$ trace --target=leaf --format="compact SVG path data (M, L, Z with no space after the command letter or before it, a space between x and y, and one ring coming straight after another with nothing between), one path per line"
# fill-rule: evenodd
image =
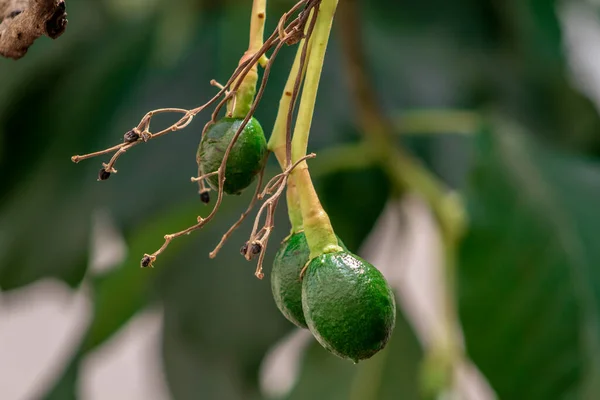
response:
M559 153L544 147L523 135L517 127L505 121L497 121L494 129L478 136L475 163L467 195L471 225L461 249L459 275L460 311L468 352L501 398L551 399L556 398L600 398L600 324L600 269L600 249L597 245L597 229L600 224L600 164Z
M387 400L398 399L407 400L419 398L419 369L422 356L420 346L412 330L399 309L398 309L395 329L391 339L386 348L371 358L360 362L356 365L332 355L315 341L310 345L305 354L299 380L295 388L289 396L288 400L318 399L339 400L357 400L368 399Z

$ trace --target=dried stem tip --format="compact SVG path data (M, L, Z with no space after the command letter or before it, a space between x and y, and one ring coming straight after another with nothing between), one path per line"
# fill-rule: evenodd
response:
M262 246L259 242L252 244L251 251L253 255L255 255L259 254L262 250Z
M200 198L202 202L206 204L210 203L210 195L207 189L203 190L205 191L200 192Z
M104 181L110 178L111 173L102 168L103 169L100 169L98 176L98 180L100 181Z
M140 135L134 130L133 129L124 134L124 143L132 143L137 141L140 139Z
M141 261L141 267L144 268L151 267L152 265L152 258L148 255L144 255L144 256Z

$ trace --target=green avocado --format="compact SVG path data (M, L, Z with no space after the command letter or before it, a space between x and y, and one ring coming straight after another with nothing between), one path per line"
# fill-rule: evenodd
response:
M369 358L385 347L391 336L395 324L396 308L393 292L381 273L371 264L351 253L345 251L334 253L322 254L311 261L303 278L302 291L303 312L309 329L322 346L339 357L351 360L356 363L360 360Z
M267 145L262 127L253 116L247 123L232 149L226 162L224 192L228 194L237 194L250 185L266 163ZM243 121L243 118L222 118L207 129L200 143L197 154L200 165L200 171L202 175L217 171L220 166L227 148ZM218 176L214 175L206 179L213 189L218 190Z
M271 287L274 299L277 306L281 312L289 321L302 328L307 328L302 307L302 282L300 278L300 274L303 268L309 260L310 250L304 232L299 232L291 235L283 241L275 257L271 274ZM346 248L338 236L338 244L346 250Z

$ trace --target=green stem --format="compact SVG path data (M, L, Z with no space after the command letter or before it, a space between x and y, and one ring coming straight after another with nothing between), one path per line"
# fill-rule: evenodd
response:
M292 162L295 162L306 155L310 131L321 74L334 16L337 6L338 0L323 0L320 6L315 28L312 36L311 47L311 55L308 62L301 103L299 109L292 142Z
M227 115L234 118L244 118L249 112L255 96L258 79L258 64L254 64L241 83L235 95L235 101L232 100L227 103ZM266 0L254 0L252 9L248 50L244 54L240 60L239 64L243 63L254 56L261 48L264 42L264 28L266 17ZM234 88L238 81L237 79L232 85Z
M299 44L295 58L292 66L279 104L278 113L276 118L271 136L268 143L269 150L274 153L283 171L287 168L288 164L286 151L288 123L288 117L291 106L292 96L299 72L304 75L306 66L303 71L299 71L302 59L302 55L305 46L310 46L303 38ZM290 176L287 183L286 196L288 209L288 213L291 225L291 234L296 233L303 230L303 221L301 208L294 177ZM310 55L310 47L307 50L307 59Z
M287 121L291 105L292 95L299 70L304 46L308 45L304 39L302 39L297 50L295 58L293 63L280 100L278 111L271 136L268 143L269 150L274 153L282 169L285 169L288 163L286 152ZM303 70L302 74L306 73Z
M310 41L310 57L308 61L302 95L292 141L292 163L306 155L307 147L321 74L334 16L339 0L323 0L320 5L315 27ZM327 213L323 210L311 180L307 165L304 161L293 171L292 176L296 184L296 188L300 201L305 235L311 252L310 257L311 259L322 254L343 250L338 244L337 239Z
M253 5L251 18L250 33L248 52L254 54L260 50L263 45L264 41L264 29L266 17L266 0L254 0Z

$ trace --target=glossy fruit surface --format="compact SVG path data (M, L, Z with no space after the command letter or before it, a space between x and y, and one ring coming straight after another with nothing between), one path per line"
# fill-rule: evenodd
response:
M251 118L248 122L231 150L226 164L224 188L224 192L228 194L238 194L251 184L266 162L267 146L262 127L255 118ZM220 166L228 146L244 119L234 118L222 118L206 130L198 149L198 158L200 162L200 170L203 175L217 171ZM218 190L218 176L214 175L206 179L213 189Z
M339 252L320 255L311 261L303 278L302 293L303 311L308 327L319 342L328 350L342 358L349 359L356 363L360 360L369 358L385 347L392 333L395 324L396 308L393 293L382 274L372 265L354 254L347 252Z
M299 275L309 259L310 251L304 232L299 232L291 235L283 241L275 257L271 274L271 287L274 299L278 308L289 321L302 328L307 328L302 307L302 282ZM342 242L338 237L338 243L342 248L346 249Z

